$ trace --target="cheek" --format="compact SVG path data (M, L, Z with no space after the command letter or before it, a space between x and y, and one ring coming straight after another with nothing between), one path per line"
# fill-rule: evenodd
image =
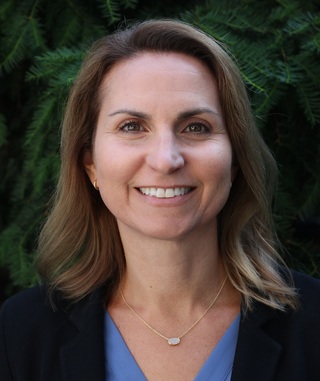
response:
M119 155L118 151L111 145L113 144L105 143L101 142L100 144L96 144L94 157L97 175L99 182L99 184L108 183L114 180L116 180L119 175L121 175L122 171L121 169L122 165L121 155Z
M226 151L222 151L220 154L210 158L206 165L203 166L207 168L204 174L204 178L206 179L207 186L204 187L205 191L205 199L217 213L221 210L227 201L229 196L230 190L232 183L232 158L231 153L226 155Z
M217 186L221 180L221 185L223 185L225 181L231 182L232 178L232 155L231 151L228 146L227 148L215 151L214 155L209 155L207 158L208 177L217 182Z
M105 205L113 215L117 217L119 213L122 209L128 198L128 194L127 190L126 181L120 168L118 169L113 163L107 162L105 166L101 166L100 170L98 174L99 188L100 195Z
M137 170L136 167L136 161L132 155L127 151L118 147L116 142L113 144L105 144L102 146L97 146L96 151L95 158L97 177L99 185L101 197L107 206L113 203L118 203L120 199L123 200L127 197L128 189Z

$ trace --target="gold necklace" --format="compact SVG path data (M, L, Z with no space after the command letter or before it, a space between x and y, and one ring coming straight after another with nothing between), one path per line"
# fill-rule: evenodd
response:
M214 304L220 295L223 289L227 279L227 276L222 283L219 289L217 294L212 301L209 306L199 318L197 319L195 323L182 334L178 337L175 337L169 338L165 336L159 332L145 321L128 303L125 298L121 289L119 290L123 301L126 305L139 320L146 326L156 334L162 338L166 340L169 345L174 346L180 344L182 336L183 337L184 336L196 326L202 319Z

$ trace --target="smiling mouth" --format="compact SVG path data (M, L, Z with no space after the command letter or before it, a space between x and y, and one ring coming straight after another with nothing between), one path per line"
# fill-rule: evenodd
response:
M138 189L142 194L153 197L160 198L171 198L184 195L191 192L193 188L189 187L185 187L169 188L159 188L152 187L148 188L138 188Z

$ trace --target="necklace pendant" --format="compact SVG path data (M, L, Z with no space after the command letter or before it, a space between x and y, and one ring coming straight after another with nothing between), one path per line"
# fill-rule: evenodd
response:
M181 341L180 338L169 338L168 340L168 344L172 346L176 346L176 345L180 344Z

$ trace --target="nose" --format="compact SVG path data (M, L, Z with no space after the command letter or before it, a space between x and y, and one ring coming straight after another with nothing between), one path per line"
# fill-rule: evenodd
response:
M154 137L153 142L147 155L146 162L151 168L162 174L169 174L183 167L185 162L181 147L177 138L173 132L165 132L167 133L162 133Z

